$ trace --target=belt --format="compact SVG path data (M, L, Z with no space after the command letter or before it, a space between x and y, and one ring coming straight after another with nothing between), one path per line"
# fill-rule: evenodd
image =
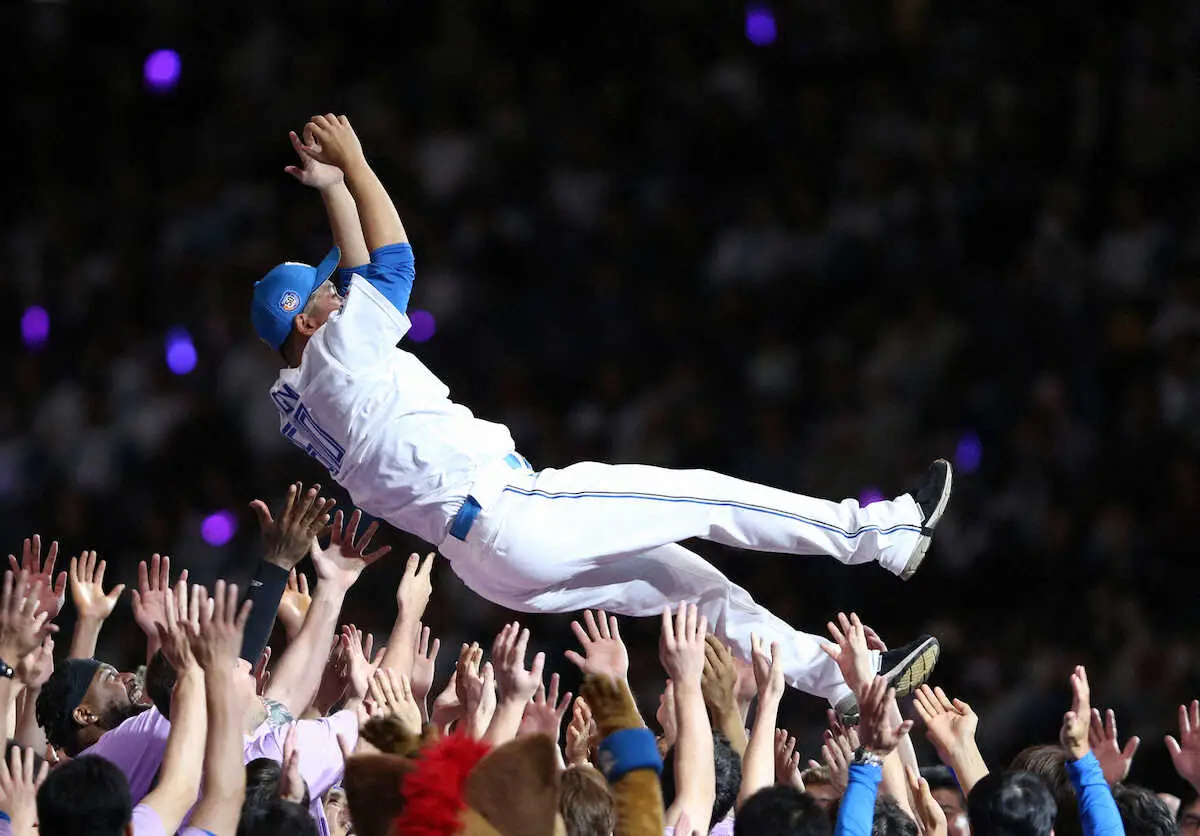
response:
M482 509L477 500L472 496L468 495L466 499L454 517L449 530L450 536L464 542ZM515 470L534 470L528 461L518 453L509 453L503 460L506 465Z

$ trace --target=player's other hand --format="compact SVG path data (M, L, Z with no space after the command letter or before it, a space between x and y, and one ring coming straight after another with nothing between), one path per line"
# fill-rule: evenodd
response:
M314 141L302 146L303 152L319 162L338 167L343 171L365 162L360 142L346 115L336 116L332 113L322 115L314 115L304 128L306 141L310 136Z
M344 179L342 170L336 166L324 163L306 149L315 149L315 153L321 153L322 147L309 130L305 129L303 143L295 131L289 132L290 141L300 160L300 165L289 165L284 170L304 185L318 190L322 190L341 184Z

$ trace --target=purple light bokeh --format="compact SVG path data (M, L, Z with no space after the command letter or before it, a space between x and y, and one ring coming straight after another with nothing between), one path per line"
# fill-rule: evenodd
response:
M238 528L236 516L230 510L222 510L210 515L203 520L201 526L201 536L207 544L214 546L222 546L229 542L236 533Z
M190 335L185 328L172 328L167 334L165 341L166 362L170 370L177 375L186 375L195 369L197 362L197 353Z
M167 49L161 49L150 54L147 58L144 65L144 78L147 85L157 91L168 91L178 83L181 72L181 59L177 52Z
M745 22L745 35L750 42L757 46L767 46L775 42L777 35L776 23L771 9L764 5L754 4L747 7Z
M44 345L48 340L50 325L48 312L41 306L34 305L26 309L21 319L21 326L22 338L27 347L35 349Z
M963 434L957 446L954 459L955 467L963 473L973 473L977 471L981 463L983 451L981 442L977 434L973 431L968 431Z
M432 338L436 332L436 320L430 312L423 310L413 310L408 313L411 324L407 337L415 342L425 342Z
M878 487L865 487L861 492L859 499L860 506L866 506L876 502L882 501L885 497Z

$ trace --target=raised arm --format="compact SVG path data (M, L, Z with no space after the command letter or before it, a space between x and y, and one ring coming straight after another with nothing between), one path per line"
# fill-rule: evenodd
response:
M760 790L770 786L775 776L774 735L778 712L784 689L783 669L780 660L780 649L777 643L772 643L769 658L758 636L752 635L752 654L758 688L758 707L754 724L743 758L742 780L737 801L739 808L750 797Z
M381 665L399 675L412 676L421 628L421 620L432 594L431 573L434 556L431 552L422 562L417 553L409 555L405 571L396 593L398 611Z
M681 604L674 618L664 609L659 658L674 684L677 731L675 750L676 797L665 817L667 826L677 826L684 814L700 832L708 832L715 796L715 770L712 731L701 691L707 624L705 617L699 615L695 604Z
M276 666L265 694L281 703L295 716L301 716L316 695L323 673L323 666L312 664L313 660L324 658L331 643L345 596L366 566L388 553L391 548L386 546L367 554L366 550L379 525L373 522L362 535L355 539L362 512L355 510L343 528L341 511L335 515L329 547L323 549L314 541L312 547L312 557L319 579L315 594L303 627L296 639L287 649Z
M118 600L125 589L125 584L119 584L106 594L102 588L106 566L104 559L97 562L96 551L83 551L78 558L71 558L69 574L71 596L76 612L75 630L68 655L70 659L85 659L93 657L100 630L104 622L112 613Z
M235 677L236 665L251 604L248 600L238 608L238 587L218 580L215 587L212 608L202 607L198 634L192 638L192 651L203 671L207 705L208 733L204 757L205 792L193 812L190 825L215 836L232 836L236 833L245 792L243 761L243 735Z
M310 130L306 128L303 143L294 131L289 134L290 141L301 162L300 166L290 165L284 170L303 184L317 190L321 195L329 221L334 243L340 249L341 257L338 268L346 269L359 267L368 264L369 252L364 237L355 201L346 185L342 169L322 162L305 149L321 150L321 144L315 139Z

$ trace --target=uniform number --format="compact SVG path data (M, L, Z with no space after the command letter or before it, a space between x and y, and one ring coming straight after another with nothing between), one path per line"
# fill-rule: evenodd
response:
M300 400L299 394L287 384L271 393L277 407L282 414L289 418L280 429L284 437L303 450L328 470L335 477L340 470L345 454L345 449L326 431L318 425L308 408Z

